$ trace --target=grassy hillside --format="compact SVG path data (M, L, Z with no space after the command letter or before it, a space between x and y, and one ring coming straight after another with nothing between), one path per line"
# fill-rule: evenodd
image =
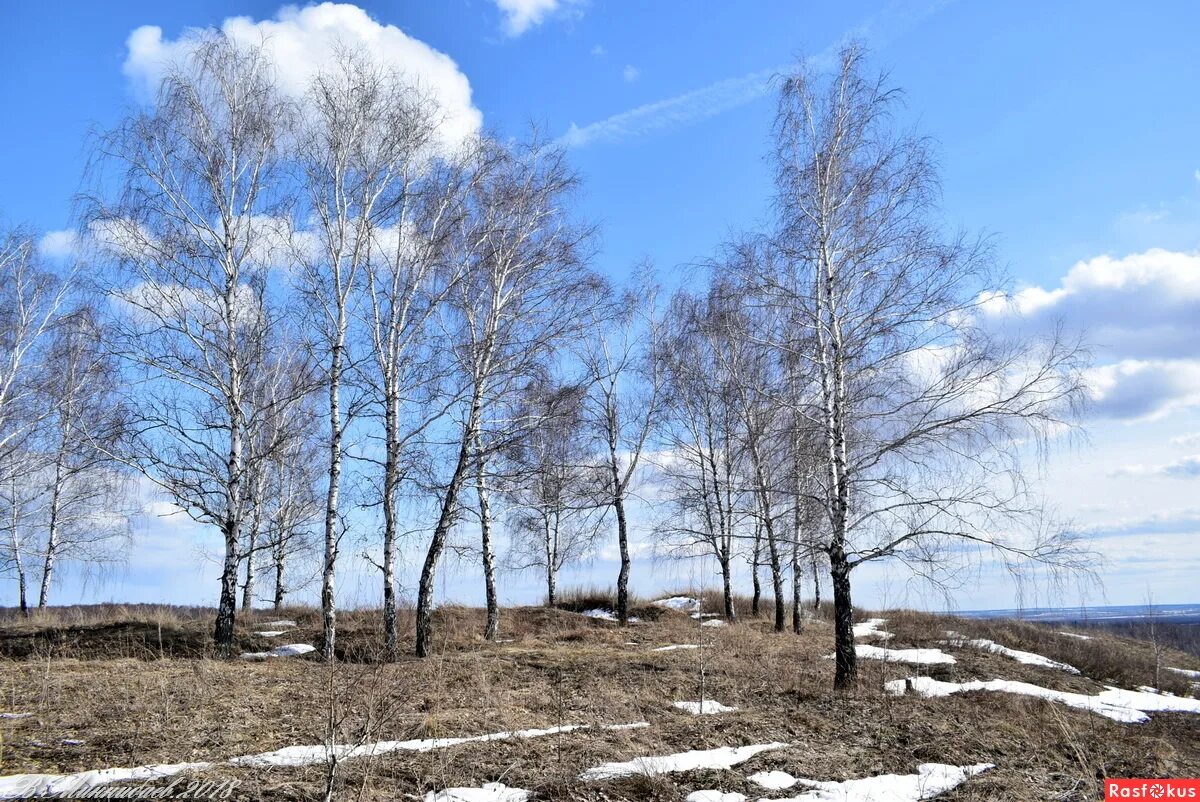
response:
M767 619L744 618L732 627L703 627L685 613L641 602L628 629L580 613L609 603L603 594L574 594L561 609L505 609L500 644L482 641L483 611L453 607L438 610L436 657L388 665L375 662L378 622L373 612L347 614L340 635L343 660L333 669L309 656L256 662L217 659L209 652L207 611L169 608L67 608L24 621L7 618L0 632L0 710L30 716L0 719L0 773L70 772L120 766L223 760L296 745L327 743L331 731L339 744L463 736L566 725L650 724L636 729L588 729L340 761L332 781L338 798L382 800L493 781L537 792L537 799L679 800L700 788L742 793L750 798L792 796L804 789L767 791L747 781L752 773L774 769L817 780L842 780L886 773L911 774L920 763L996 764L938 799L1097 800L1103 777L1200 776L1200 714L1154 712L1147 723L1127 724L1057 703L1004 693L967 693L932 699L884 693L884 682L922 674L946 681L1009 679L1062 691L1095 694L1106 684L1127 688L1155 684L1155 648L1143 641L1090 630L1088 641L1031 623L954 619L900 611L880 612L893 639L861 641L891 648L943 648L956 663L921 667L862 659L860 686L846 697L832 694L832 628L821 612L806 622L802 635L771 633ZM603 763L691 750L785 742L733 768L584 781L578 775ZM325 764L295 767L213 767L205 778L238 778L237 799L322 799L330 775ZM318 643L319 615L294 608L281 614L262 612L239 625L238 649L261 652L284 643ZM948 630L1072 664L1082 675L1031 665L977 648L943 645ZM703 696L738 710L696 717L671 705ZM1200 658L1168 650L1157 665L1200 670ZM298 626L270 639L254 633L260 623L291 618ZM1189 693L1186 676L1159 670L1163 691ZM699 648L653 651L669 644Z

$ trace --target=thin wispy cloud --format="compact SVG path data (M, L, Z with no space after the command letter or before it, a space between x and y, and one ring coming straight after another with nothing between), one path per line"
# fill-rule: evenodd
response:
M740 76L727 79L672 97L642 105L586 125L571 124L567 132L559 138L559 143L567 147L617 143L690 125L746 105L770 93L773 79L791 68L793 64L782 64ZM848 31L836 42L806 61L819 69L829 68L844 42L856 38L878 48L946 5L951 0L935 0L915 9L897 1Z

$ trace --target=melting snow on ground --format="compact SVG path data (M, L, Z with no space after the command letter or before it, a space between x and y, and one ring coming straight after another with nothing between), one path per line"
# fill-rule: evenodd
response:
M762 752L788 747L786 743L773 742L765 744L692 751L668 755L643 757L624 762L607 763L587 770L579 776L584 780L597 780L636 775L656 775L702 769L728 769L740 764Z
M0 713L0 718L5 719L22 719L31 717L34 714L27 712L18 712L20 713L11 712L9 713Z
M953 664L957 661L951 656L938 649L926 648L890 649L861 644L856 644L855 649L857 657L865 659L874 659L889 662L902 662L922 665L929 664ZM824 659L834 659L835 655L827 655Z
M421 752L463 744L523 738L533 738L589 728L589 725L567 725L545 729L531 729L463 737L378 742L355 746L345 745L330 746L324 745L286 747L276 751L234 758L225 765L252 767L299 766L325 763L333 753L341 760L373 756L394 751L414 751ZM46 774L21 774L0 777L0 799L23 798L56 795L66 797L79 795L90 788L121 782L154 780L190 771L200 772L213 768L217 763L199 762L96 770L64 775ZM450 797L438 797L444 802L457 799L465 799L492 802L515 802L526 797ZM625 724L601 725L595 729L610 730L623 730L649 727L646 721Z
M705 620L700 626L707 627L722 627L726 626L726 622L722 620L714 618L714 619Z
M1057 634L1075 639L1087 641L1094 638L1091 636L1076 633L1064 631L1059 631Z
M677 596L656 600L652 602L655 605L683 612L699 612L701 605L701 600L684 596Z
M257 626L276 629L290 628L294 628L298 625L295 621L289 620L276 620L278 621L264 622Z
M726 706L713 700L704 700L700 702L694 701L676 701L672 703L675 707L695 715L709 715L735 711L739 708Z
M744 794L733 792L727 793L716 790L700 790L690 793L686 798L686 802L746 802L747 798Z
M690 650L699 648L699 646L695 644L676 644L655 648L650 651L659 652L665 652L679 650Z
M531 792L523 789L507 787L500 783L487 783L478 788L452 788L437 792L429 792L424 798L425 802L524 802L531 796Z
M1147 712L1185 712L1200 713L1200 700L1168 696L1138 691L1128 691L1110 687L1105 691L1094 696L1079 693L1058 691L1027 683L1007 680L975 681L960 683L938 681L929 677L915 677L905 680L898 680L885 683L885 690L896 695L903 695L908 687L923 697L947 696L959 692L980 691L1003 692L1030 696L1056 702L1095 713L1123 723L1141 723L1148 720Z
M1167 670L1184 676L1191 679L1200 680L1200 671L1191 670L1174 667L1167 667Z
M969 646L1013 659L1024 664L1037 666L1059 670L1078 675L1080 671L1071 665L1053 660L1038 654L1009 648L987 639L967 639L955 632L947 632L949 639L948 644L959 648Z
M856 638L863 638L876 637L882 639L890 639L894 637L892 633L880 630L879 627L886 623L886 619L878 618L873 618L853 626L853 636Z
M255 634L262 637L275 637L284 634L285 630L263 630L255 632Z
M580 613L586 617L615 622L619 620L616 614L611 610L600 608L586 610ZM627 619L631 623L637 623L641 619L631 616Z
M77 796L88 789L117 782L151 781L190 771L202 771L212 767L212 763L180 763L128 768L114 768L89 771L66 775L42 774L23 774L0 777L0 798L10 799L43 796L56 796L62 798Z
M267 652L256 652L244 653L240 656L245 660L254 661L263 661L273 658L298 656L310 653L316 651L314 646L307 644L291 644L277 647Z
M805 800L836 802L916 802L933 798L960 785L969 778L993 768L993 764L977 764L969 766L957 766L933 763L919 764L916 774L899 775L889 774L837 782L825 782L793 777L785 772L774 771L752 775L749 779L766 788L774 790L800 785L811 790L794 797L776 799L772 802L785 802Z

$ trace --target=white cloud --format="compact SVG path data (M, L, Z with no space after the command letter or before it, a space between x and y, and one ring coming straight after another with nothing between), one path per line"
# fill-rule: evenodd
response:
M303 96L313 75L331 63L339 47L373 57L378 63L397 70L437 100L446 119L443 138L452 145L480 129L482 116L472 103L470 82L449 56L412 37L393 25L380 24L355 5L328 2L303 8L283 6L272 19L257 21L245 16L226 18L220 29L238 42L249 44L265 43L274 65L280 90L294 97ZM141 98L153 97L169 65L185 55L196 32L190 31L173 40L163 38L162 28L148 24L133 31L127 39L128 54L122 69Z
M519 36L531 28L541 24L546 18L559 10L564 4L559 0L493 0L505 17L504 27L506 33L510 36Z
M1128 475L1154 475L1182 479L1193 479L1200 478L1200 455L1193 455L1161 465L1135 465L1125 466L1113 471L1113 475L1119 476Z
M640 76L640 71L632 65L626 65L622 72L623 79L627 82L635 82Z
M1152 249L1119 258L1107 255L1076 263L1056 287L1028 286L1009 295L995 294L981 298L981 311L993 324L1047 332L1059 325L1083 333L1097 360L1089 376L1095 412L1100 416L1127 419L1158 418L1175 409L1200 404L1200 254Z
M43 257L58 260L70 260L77 254L78 238L77 232L71 229L46 232L39 241L38 249Z
M607 50L601 44L597 44L592 47L590 51L590 55L598 58L603 57L607 54Z
M1170 440L1170 444L1174 446L1183 447L1187 448L1200 446L1200 432L1195 432L1175 437Z

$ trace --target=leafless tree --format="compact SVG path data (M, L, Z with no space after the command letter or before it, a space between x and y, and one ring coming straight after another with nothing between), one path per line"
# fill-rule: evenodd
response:
M119 193L91 203L88 228L101 247L97 257L118 263L105 289L118 313L111 344L127 366L129 398L135 411L133 448L126 456L196 520L219 527L224 543L220 598L214 632L215 642L226 651L233 641L237 577L247 505L247 422L255 416L247 390L264 357L260 331L274 313L267 290L267 259L277 208L272 195L289 108L276 92L261 48L241 46L220 33L206 33L189 40L181 59L171 65L152 108L134 113L100 142L100 165L119 171Z
M891 114L898 95L881 79L866 76L862 50L852 45L842 53L838 71L828 80L804 67L783 79L775 130L779 225L776 258L761 260L749 273L762 301L783 318L804 327L803 336L778 338L773 345L801 361L810 384L798 409L818 433L820 476L818 500L825 518L822 548L830 563L835 606L836 688L846 688L856 677L850 578L852 569L872 559L898 558L927 575L953 571L954 558L988 549L1008 560L1071 568L1084 568L1087 559L1070 533L1043 521L1020 459L1074 420L1081 398L1080 349L1061 336L1038 340L1004 336L987 328L977 310L995 284L985 244L962 236L947 240L935 216L936 174L926 141L898 131Z
M663 443L657 461L664 493L672 500L672 516L659 527L659 535L667 540L669 550L693 558L698 547L714 556L722 574L725 619L734 620L732 565L740 538L749 526L754 528L753 564L756 591L762 519L747 512L753 500L745 480L746 465L736 384L741 378L727 372L728 363L717 351L727 347L718 329L710 325L715 298L680 292L671 301L657 358L664 375L665 412L658 439Z
M597 537L599 498L604 495L598 476L584 433L583 405L586 387L572 384L557 385L549 383L530 386L525 394L523 416L529 423L524 437L511 448L508 460L515 487L507 496L513 536L510 564L518 570L536 568L544 572L547 593L546 606L556 605L557 575L563 567L584 557L589 553Z
M617 584L616 616L622 627L628 623L628 586L631 564L626 506L638 477L638 472L648 441L662 410L662 377L655 355L654 341L657 335L656 303L657 289L646 275L640 275L637 286L615 299L615 307L606 307L580 355L590 384L585 410L588 425L605 455L607 496L616 520L620 563Z
M365 86L359 111L363 126L375 127L383 146L373 156L380 164L381 195L368 229L369 257L363 264L365 303L362 312L371 354L361 372L375 414L383 423L383 451L379 497L383 518L382 554L384 653L391 660L397 656L397 610L396 563L400 532L398 503L403 485L412 478L415 462L424 458L420 443L456 398L446 391L447 340L437 322L447 298L466 271L477 243L464 243L467 200L473 181L479 177L472 151L476 142L465 142L460 153L448 154L435 151L443 119L436 104L398 75L359 66L356 84Z
M449 298L446 320L451 332L457 388L461 387L451 422L449 472L439 485L439 511L420 576L417 602L416 655L426 657L431 646L434 579L448 534L460 513L459 491L469 478L486 412L498 399L507 398L540 371L548 352L585 325L598 292L598 281L584 265L589 231L570 223L564 207L577 182L559 150L537 144L507 147L491 141L480 148L478 170L483 171L473 185L459 246L469 261L468 271Z
M45 535L40 548L42 571L37 607L46 608L56 566L64 560L92 566L120 561L127 550L132 512L132 475L128 468L112 456L120 450L128 423L128 411L119 394L119 366L104 344L105 330L94 308L85 302L61 317L52 329L38 385L39 401L47 414L33 439L41 456L42 469L27 479L40 485L45 497Z

